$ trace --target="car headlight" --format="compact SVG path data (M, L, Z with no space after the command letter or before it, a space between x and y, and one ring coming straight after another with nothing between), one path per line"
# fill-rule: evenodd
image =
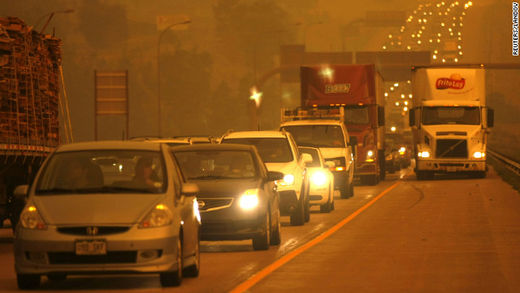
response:
M400 147L399 152L400 155L404 155L406 152L406 148L404 147Z
M473 157L476 159L480 159L485 158L485 152L482 152L478 151L473 153Z
M139 228L149 228L160 227L168 225L172 223L172 219L173 217L171 212L167 206L163 204L157 204L154 208L144 219L139 225Z
M41 217L37 209L34 205L28 205L22 212L20 216L20 222L23 228L29 229L42 230L46 230L47 226Z
M276 181L276 184L279 185L285 186L289 186L293 184L295 179L293 174L285 174L282 180Z
M239 201L239 205L242 209L246 210L250 210L255 208L258 206L259 202L258 193L258 189L248 189L240 196Z
M427 151L423 151L418 153L418 157L427 158L428 158L430 157L430 153Z
M321 186L325 185L328 181L327 175L322 171L316 171L312 174L311 179L312 185Z
M368 152L367 150L366 161L367 162L373 162L374 160L374 152L373 150L369 150Z

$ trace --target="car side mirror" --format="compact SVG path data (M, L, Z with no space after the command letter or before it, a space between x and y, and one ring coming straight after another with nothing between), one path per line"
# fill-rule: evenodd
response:
M195 196L198 192L199 194L199 189L197 185L193 183L183 183L181 191L182 195L189 196Z
M267 181L273 181L282 180L284 178L284 174L280 172L274 171L268 171L267 174Z
M301 157L302 160L305 164L310 163L314 160L313 159L311 155L307 153L303 153Z
M25 200L27 196L29 188L29 186L27 185L20 185L16 187L13 193L14 195L14 200L18 203L25 202Z
M325 161L324 165L328 168L330 169L335 167L335 163L332 161Z

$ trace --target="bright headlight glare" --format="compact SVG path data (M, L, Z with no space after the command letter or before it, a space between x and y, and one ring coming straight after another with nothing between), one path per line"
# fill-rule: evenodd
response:
M276 182L277 184L282 185L288 186L293 184L294 182L294 175L290 174L286 174L283 178L283 180L277 181Z
M257 207L259 203L258 194L258 190L256 189L249 189L244 192L241 196L239 200L239 205L242 209L246 210L250 210L255 208Z
M318 186L322 186L326 184L328 180L327 177L327 175L322 171L317 171L312 174L311 179L312 184Z
M406 148L405 147L401 147L399 150L399 154L402 155L404 155L406 151Z
M168 225L172 223L172 216L171 212L167 206L163 204L157 204L154 208L144 219L139 225L139 228L147 228L160 227Z
M368 152L367 150L366 162L373 162L374 160L374 151L370 150Z
M47 225L45 224L38 211L36 207L32 205L29 206L23 210L20 216L20 222L23 228L30 229L43 230L47 229Z
M478 151L473 153L473 157L477 159L480 159L485 157L485 152L480 152Z
M428 158L430 157L430 153L427 151L423 151L418 153L418 157L427 158Z

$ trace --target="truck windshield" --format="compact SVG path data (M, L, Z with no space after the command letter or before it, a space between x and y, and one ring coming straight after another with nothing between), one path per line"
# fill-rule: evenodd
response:
M350 125L356 125L369 124L369 122L370 124L368 107L366 106L350 106L346 108L345 109L345 124Z
M480 125L480 114L479 107L460 107L440 106L438 107L424 107L422 113L422 124L427 125L451 124Z
M260 156L264 162L269 163L289 162L293 160L292 152L290 147L289 142L286 138L231 138L222 140L222 143L228 143L241 144L254 145L257 149Z
M341 148L345 147L345 139L341 127L337 125L300 125L296 126L287 126L281 127L292 134L298 146L326 147L337 148Z

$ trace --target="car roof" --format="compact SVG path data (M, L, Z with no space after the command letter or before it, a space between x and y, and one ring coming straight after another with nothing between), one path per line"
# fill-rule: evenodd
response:
M125 141L115 140L113 141L95 141L83 142L67 144L62 145L57 148L56 152L76 151L89 150L102 150L106 149L119 150L141 150L160 151L160 143L156 143L148 141Z
M236 132L232 132L225 135L224 135L222 139L229 139L234 138L232 139L241 138L286 138L287 133L280 131L240 131Z
M341 121L337 120L314 119L313 119L307 119L303 120L299 120L283 122L280 127L286 126L303 125L341 125L342 123Z
M179 146L171 147L171 150L175 152L190 151L216 150L220 150L241 151L251 151L255 149L255 147L251 145L241 144L229 144L225 143L227 144L199 144L183 146Z

